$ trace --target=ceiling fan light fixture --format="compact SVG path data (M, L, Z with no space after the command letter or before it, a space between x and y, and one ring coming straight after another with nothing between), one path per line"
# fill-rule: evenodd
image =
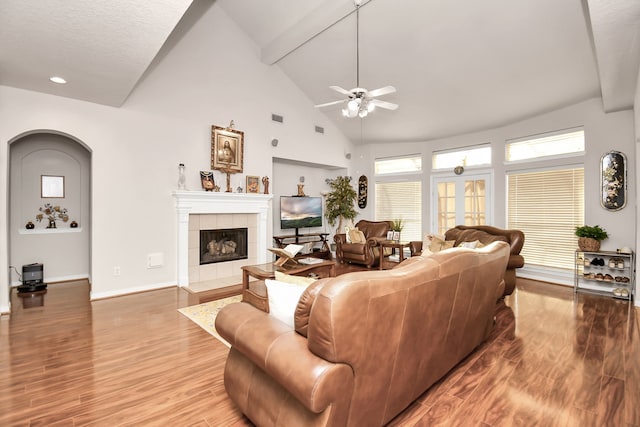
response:
M370 113L374 111L375 109L375 104L372 102L368 102L367 105L367 111Z
M370 91L360 86L360 55L359 32L359 9L364 0L353 0L356 10L356 87L350 90L346 90L339 86L328 86L333 90L348 97L340 101L330 102L316 105L316 107L325 107L337 104L347 104L342 110L342 116L349 118L353 118L358 117L363 118L374 111L377 107L390 110L398 109L398 105L390 102L375 100L376 97L396 92L395 86L386 86Z

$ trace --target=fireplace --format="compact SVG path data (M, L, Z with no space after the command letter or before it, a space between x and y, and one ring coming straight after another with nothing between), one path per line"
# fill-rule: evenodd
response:
M230 261L248 258L247 254L248 228L233 228L231 229L222 229L200 230L200 265Z
M270 241L268 220L271 213L271 202L274 195L238 193L226 193L198 191L174 191L173 195L176 199L177 221L177 271L178 283L182 288L191 284L215 281L226 283L227 279L233 279L233 283L240 283L236 280L241 277L241 269L242 265L262 264L267 263L268 245ZM225 229L234 227L248 227L248 258L240 260L200 265L200 241L199 229Z

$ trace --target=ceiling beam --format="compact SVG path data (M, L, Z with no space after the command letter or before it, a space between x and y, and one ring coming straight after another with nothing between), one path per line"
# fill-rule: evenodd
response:
M327 0L323 5L307 15L297 23L281 34L261 50L261 61L269 65L273 65L315 37L350 15L355 12L355 7L352 1L338 0ZM362 7L374 0L362 0L361 8Z
M588 0L588 5L596 60L599 72L604 111L611 112L633 108L634 99L640 68L640 2L633 1Z

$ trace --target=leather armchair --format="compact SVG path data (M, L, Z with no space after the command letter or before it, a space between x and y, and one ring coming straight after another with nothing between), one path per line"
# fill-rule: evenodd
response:
M348 243L344 233L335 235L334 240L336 244L336 257L339 262L346 262L362 264L371 267L377 264L379 260L378 243L381 240L386 240L387 233L391 228L391 221L374 221L360 220L356 225L358 230L362 231L366 239L366 243Z

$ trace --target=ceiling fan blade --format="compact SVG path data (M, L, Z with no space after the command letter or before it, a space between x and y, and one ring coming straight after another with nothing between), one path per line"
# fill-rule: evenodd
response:
M381 96L387 94L396 92L396 91L395 87L391 86L386 86L381 88L369 91L368 92L368 96L373 97Z
M334 105L339 104L345 102L345 100L340 100L338 101L334 101L322 104L316 105L314 106L317 108L319 108Z
M377 99L372 99L370 102L374 104L377 108L378 107L390 110L395 110L399 108L399 105L385 101L384 101Z
M352 94L353 93L349 91L338 86L330 86L328 87L344 95L351 96Z

